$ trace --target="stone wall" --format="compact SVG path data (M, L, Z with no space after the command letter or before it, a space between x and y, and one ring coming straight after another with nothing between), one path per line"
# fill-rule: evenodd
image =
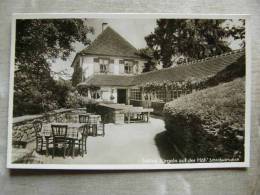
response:
M70 112L72 110L70 109L61 109L38 115L32 115L17 117L13 118L12 137L12 142L14 146L21 147L25 147L27 143L31 142L35 140L35 134L33 126L33 122L36 120L40 120L44 123L55 122L63 122L67 119L66 113Z
M106 106L100 105L99 104L96 108L96 112L101 115L102 119L104 123L111 123L120 124L124 124L124 113L121 109L119 110L111 108Z

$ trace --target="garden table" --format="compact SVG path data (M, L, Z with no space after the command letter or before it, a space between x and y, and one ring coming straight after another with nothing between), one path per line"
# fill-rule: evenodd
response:
M67 133L67 137L69 140L70 138L72 142L73 150L72 157L74 157L74 149L75 141L81 139L82 135L82 131L83 132L86 125L87 124L81 123L48 123L43 125L42 128L41 134L45 137L46 141L46 154L48 157L49 151L49 139L52 135L52 132L51 125L66 125L68 126Z
M72 111L71 112L71 113L80 114L86 114L87 113L86 110L74 110Z
M78 123L79 121L79 115L86 115L88 116L92 113L86 113L86 111L73 111L71 112L66 114L66 119L68 123Z
M153 113L153 109L151 108L135 107L130 107L126 109L124 110L126 111L124 111L126 115L128 120L127 121L129 124L131 121L131 115L133 114L137 114L142 116L142 120L144 120L143 116L147 115L146 116L146 122L149 122L150 114L152 111Z
M101 115L98 115L89 113L86 113L82 114L76 114L77 118L79 118L79 115L83 115L88 117L88 123L91 124L97 124L101 123Z
M81 111L85 111L86 113L86 108L76 108L76 110Z
M101 115L89 114L88 113L89 120L89 124L99 124L101 121Z

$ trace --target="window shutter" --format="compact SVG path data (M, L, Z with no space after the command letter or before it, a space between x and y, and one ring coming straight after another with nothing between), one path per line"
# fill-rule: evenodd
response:
M94 62L99 63L99 58L94 58Z
M124 66L125 65L121 64L119 66L119 74L123 74L124 72Z
M109 71L110 73L114 73L114 64L109 64Z
M95 73L99 73L100 71L100 66L101 65L98 64L94 65L94 71Z
M135 61L134 64L134 72L138 74L139 72L139 65L138 61Z

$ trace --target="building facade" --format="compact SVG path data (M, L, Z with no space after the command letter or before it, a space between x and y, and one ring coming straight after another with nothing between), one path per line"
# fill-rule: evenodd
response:
M79 73L78 77L80 77L79 82L88 88L87 92L87 96L95 99L98 101L110 101L116 103L127 103L129 98L129 78L135 75L141 74L144 67L145 61L137 55L137 49L133 46L120 35L110 27L107 27L93 42L90 46L78 53L77 54L71 66L74 68L74 73L78 72Z
M136 55L137 51L133 46L111 28L107 27L93 42L90 46L77 54L72 65L76 74L79 67L82 71L76 76L80 77L80 81L77 85L78 89L85 89L87 97L100 101L111 102L116 103L131 104L135 106L152 107L160 112L165 102L171 101L183 95L187 95L193 91L201 89L208 85L214 85L214 82L219 82L241 76L240 74L244 72L245 62L245 52L243 49L230 52L200 60L190 62L174 67L166 68L145 73L142 73L145 61Z

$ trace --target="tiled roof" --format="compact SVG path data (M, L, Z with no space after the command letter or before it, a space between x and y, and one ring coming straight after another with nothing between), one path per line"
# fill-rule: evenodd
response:
M80 52L78 53L81 55L85 55L90 54L95 55L116 56L134 58L140 58L140 57L136 55L137 49L133 46L126 40L120 35L110 27L107 27L93 42L90 46L84 49Z
M216 75L219 72L223 70L230 65L236 62L245 55L245 50L237 50L231 52L201 60L195 61L188 63L183 64L176 67L172 67L145 73L133 76L113 75L94 75L89 78L83 83L79 84L82 85L109 86L130 86L141 85L150 82L176 81L182 81L195 78L201 79L207 77Z
M165 68L163 69L145 73L136 76L132 83L133 85L137 85L144 84L148 82L152 82L175 81L182 81L195 78L201 79L206 77L213 76L230 65L235 62L241 57L245 55L245 51L243 50L237 50L231 52L212 57L201 60L195 61L188 63L183 64L176 67Z
M134 78L133 76L115 75L92 75L84 82L80 83L78 86L82 85L91 86L124 86L122 87L131 86L132 84L133 78Z

